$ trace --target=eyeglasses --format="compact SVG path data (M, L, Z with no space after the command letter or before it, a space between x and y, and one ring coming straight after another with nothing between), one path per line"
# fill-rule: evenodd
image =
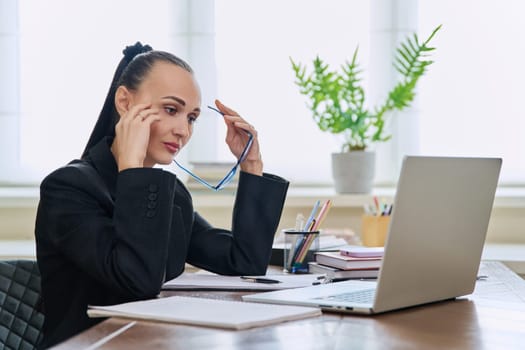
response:
M198 182L212 190L217 191L222 189L233 180L239 166L245 159L251 148L253 141L253 135L249 132L244 130L249 137L248 141L237 162L234 166L218 184L214 186L209 183L180 164L173 158L173 161L178 167L184 171ZM225 114L213 107L209 106L207 107L217 112L222 116Z

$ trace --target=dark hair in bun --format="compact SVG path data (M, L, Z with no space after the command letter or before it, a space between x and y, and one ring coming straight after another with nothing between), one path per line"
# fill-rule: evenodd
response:
M143 45L139 42L136 42L134 45L128 46L122 51L124 55L124 58L129 62L136 56L142 53L148 52L153 50L151 46L147 45Z
M192 68L182 59L168 52L153 50L151 46L142 44L138 42L133 45L127 46L123 51L123 57L119 63L116 70L103 106L101 112L82 155L82 159L87 155L88 151L102 139L107 136L115 137L115 126L119 117L115 107L115 97L116 91L119 86L124 86L130 90L137 90L139 86L156 62L161 61L174 64L193 74Z

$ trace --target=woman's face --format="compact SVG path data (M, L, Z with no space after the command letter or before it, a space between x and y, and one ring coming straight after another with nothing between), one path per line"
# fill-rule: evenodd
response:
M156 62L136 91L132 93L132 104L151 103L151 107L159 110L160 120L151 124L150 137L146 157L144 161L144 167L151 167L156 164L170 164L175 156L188 142L193 132L193 124L199 115L201 101L200 90L193 74L174 64L160 61Z

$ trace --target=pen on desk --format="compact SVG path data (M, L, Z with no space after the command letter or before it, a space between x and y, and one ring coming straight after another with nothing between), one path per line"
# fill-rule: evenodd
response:
M248 282L260 283L271 284L281 283L281 281L276 280L272 279L256 277L242 276L240 278Z

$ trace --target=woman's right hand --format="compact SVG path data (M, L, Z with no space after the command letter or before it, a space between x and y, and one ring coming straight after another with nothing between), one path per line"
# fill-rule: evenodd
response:
M119 171L131 168L143 167L149 142L151 124L156 121L160 120L159 111L150 104L138 104L131 107L125 114L121 116L115 127L115 137L111 149L117 163Z

